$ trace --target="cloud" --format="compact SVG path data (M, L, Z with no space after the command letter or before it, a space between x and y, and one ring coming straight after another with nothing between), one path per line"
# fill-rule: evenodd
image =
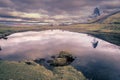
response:
M93 10L95 7L99 7L104 10L111 9L119 9L120 7L120 5L119 0L0 0L0 14L1 20L3 17L4 21L6 18L15 19L27 20L36 21L61 21L66 20L70 21L77 20L86 16L91 15Z
M14 4L11 0L0 0L0 7L12 7Z
M118 0L115 0L111 1L102 2L102 4L100 4L101 6L102 7L105 9L111 9L120 8L120 1Z

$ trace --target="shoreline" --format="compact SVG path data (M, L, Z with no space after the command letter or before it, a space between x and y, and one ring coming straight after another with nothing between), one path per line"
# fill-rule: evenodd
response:
M15 30L17 31L13 30L8 31L10 30L3 31L5 32L0 33L0 40L2 37L6 37L12 34L21 32L34 31L38 31L51 30L61 30L73 32L82 33L90 35L98 38L106 41L110 43L114 44L118 46L120 46L120 41L119 43L120 39L120 33L106 32L101 32L97 31L99 32L95 31L88 31L82 30L84 31L80 30L78 29L80 28L74 28L74 30L70 28L66 29L61 27L62 28L58 28L48 27L48 28L34 29L20 30Z

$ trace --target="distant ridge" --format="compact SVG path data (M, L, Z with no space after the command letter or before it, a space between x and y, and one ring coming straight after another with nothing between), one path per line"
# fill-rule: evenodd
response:
M98 18L97 19L90 22L88 22L88 24L97 23L102 23L108 18L113 15L120 13L120 10L116 11L114 11L107 15L102 16Z

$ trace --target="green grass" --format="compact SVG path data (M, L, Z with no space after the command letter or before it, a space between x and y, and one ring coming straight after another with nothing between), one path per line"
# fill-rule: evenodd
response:
M77 71L77 70L70 66L58 67L53 68L53 70L49 70L47 69L43 66L37 64L33 62L35 64L33 65L28 65L23 62L18 63L20 62L10 61L0 61L0 80L86 80L86 79L81 72Z
M65 66L67 67L58 67L54 68L53 72L55 73L53 74L58 74L56 76L56 80L62 80L60 79L65 80L86 80L86 79L81 72L78 72L77 70L70 66ZM77 75L76 73L77 71Z
M38 65L35 66L29 65L22 63L12 62L4 61L6 62L2 61L0 64L0 80L10 80L8 79L17 80L38 80L36 79L41 80L51 80L53 76L52 72L46 69L42 66L36 66Z
M115 22L115 24L119 23L120 25L120 13L113 15L108 18L103 22L105 23L109 23L107 24L112 23L114 24Z

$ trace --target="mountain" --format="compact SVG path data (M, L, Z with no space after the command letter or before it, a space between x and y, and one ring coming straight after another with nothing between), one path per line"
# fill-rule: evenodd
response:
M116 24L120 23L120 10L115 10L117 11L112 11L112 12L106 15L102 15L95 18L93 18L87 22L90 23L118 23Z

